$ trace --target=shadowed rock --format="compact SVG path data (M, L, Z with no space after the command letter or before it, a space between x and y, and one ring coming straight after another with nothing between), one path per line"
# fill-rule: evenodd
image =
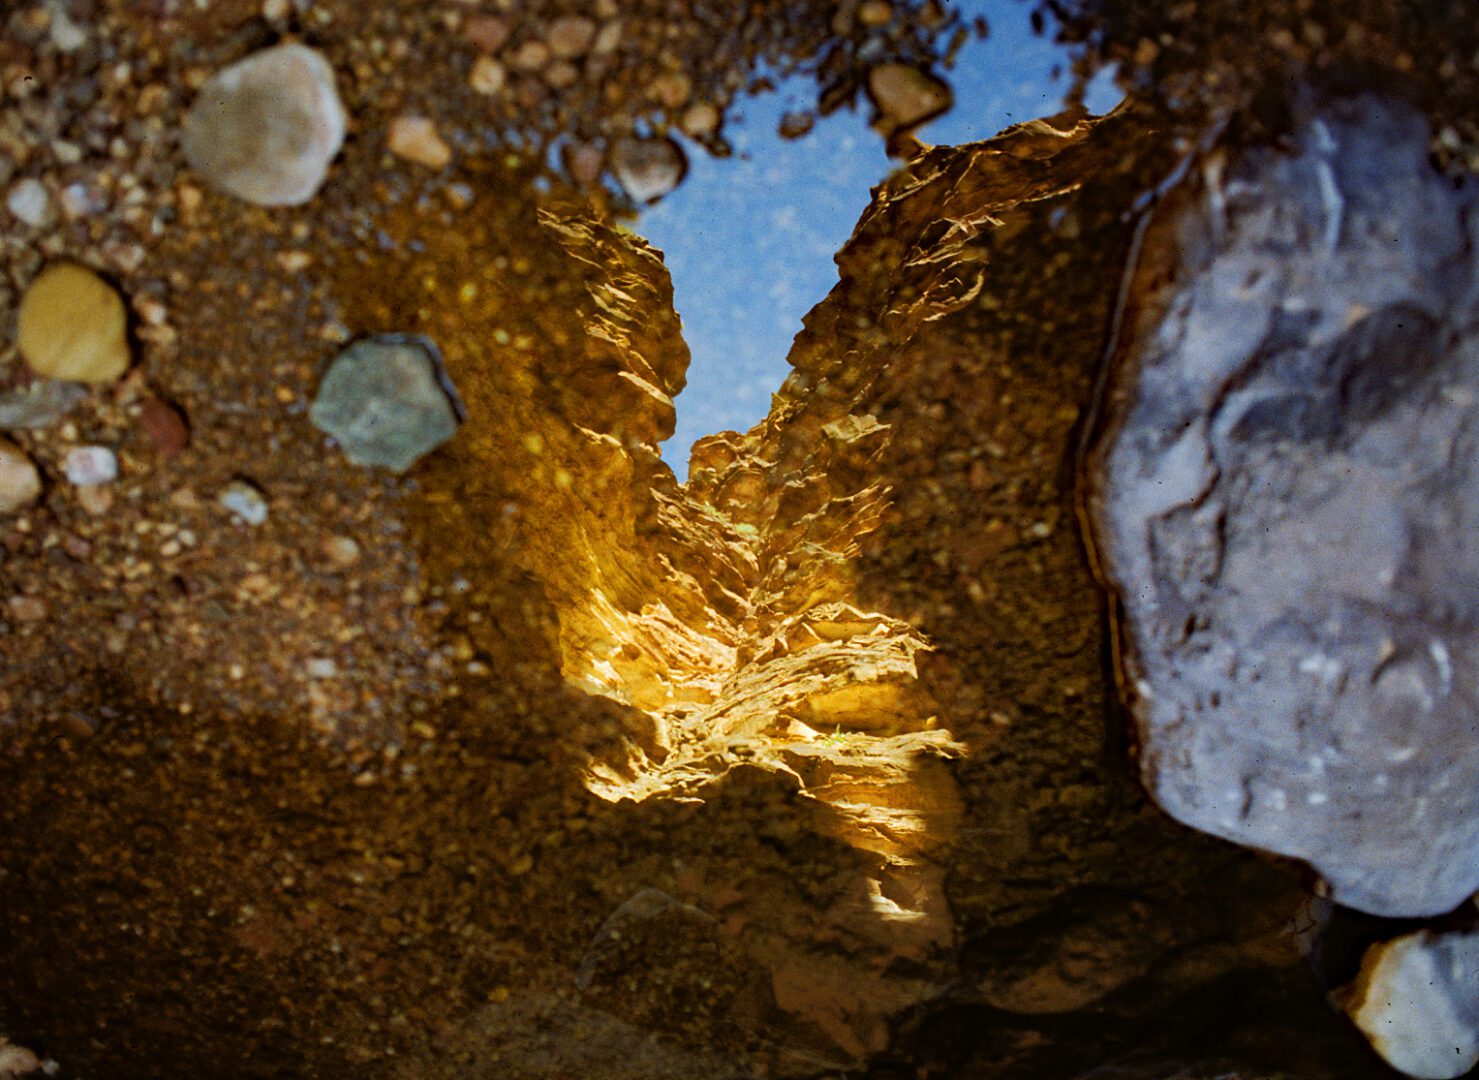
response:
M1143 741L1143 775L1159 803L1181 821L1233 840L1308 860L1330 881L1339 902L1381 915L1424 915L1452 910L1479 886L1479 750L1474 689L1479 667L1479 511L1479 262L1474 257L1475 188L1442 178L1428 163L1428 128L1414 110L1369 94L1327 104L1296 122L1291 152L1255 148L1230 161L1216 152L1158 214L1147 235L1126 321L1127 337L1108 400L1105 433L1091 463L1091 511L1104 568L1122 603L1125 674Z

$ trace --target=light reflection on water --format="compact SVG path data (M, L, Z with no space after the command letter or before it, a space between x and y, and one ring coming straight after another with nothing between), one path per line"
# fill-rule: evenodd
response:
M686 477L689 448L697 438L722 430L746 430L765 416L772 395L790 370L784 359L805 313L828 293L837 279L832 257L845 241L868 202L870 189L895 165L886 157L882 138L867 126L867 107L835 113L799 140L783 140L776 131L782 114L814 105L815 87L792 82L773 93L740 102L740 118L725 125L736 156L719 161L692 147L687 181L640 218L635 228L665 253L692 358L687 387L677 401L677 427L663 454L681 478ZM1012 124L1059 111L1068 76L1053 78L1054 67L1067 69L1067 51L1030 32L1027 6L970 0L957 6L968 19L985 14L992 25L990 38L965 44L949 77L956 94L955 108L917 133L926 143L949 144L981 140ZM1110 109L1120 96L1109 79L1101 78L1091 85L1087 106L1096 113Z

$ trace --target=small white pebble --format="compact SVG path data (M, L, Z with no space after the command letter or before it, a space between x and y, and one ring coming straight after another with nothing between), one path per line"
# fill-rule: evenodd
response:
M315 679L326 679L333 678L338 674L337 663L331 658L310 658L306 664L306 671L309 677Z
M112 482L118 475L118 463L115 453L106 447L96 446L80 446L68 451L64 459L64 472L69 482L78 486L94 486Z
M34 228L44 227L52 223L54 216L51 197L45 186L39 181L33 178L25 178L13 185L7 197L7 206L11 214L25 224Z
M268 516L268 503L262 492L250 484L242 481L234 481L223 490L217 499L220 505L238 517L248 525L257 526L265 522Z

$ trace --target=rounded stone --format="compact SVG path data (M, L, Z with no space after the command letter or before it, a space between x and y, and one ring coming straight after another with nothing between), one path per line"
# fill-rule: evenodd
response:
M61 263L44 270L31 284L22 299L18 319L19 349L32 371L44 378L93 383L116 381L128 368L130 363L125 306L115 289L94 272L77 264Z
M345 138L346 118L330 64L320 53L301 44L286 44L259 51L217 73L207 82L186 117L181 145L190 164L215 186L240 199L261 206L298 205L308 201L320 187Z
M40 474L33 462L21 449L8 441L0 440L0 513L8 514L21 509L36 501L42 490Z
M454 435L461 418L461 405L442 368L440 356L432 342L416 336L386 334L356 342L334 359L321 383L309 415L314 425L337 440L348 458L354 464L384 467L400 473Z
M883 63L871 69L867 77L867 87L870 98L890 129L901 131L915 127L947 111L953 103L953 95L947 83L912 65L900 63Z
M682 180L687 170L687 161L682 149L671 139L662 137L645 139L626 138L616 141L611 152L611 167L617 179L631 198L640 203L653 202L672 191Z
M110 483L118 477L118 463L116 455L112 450L101 446L81 446L70 449L64 457L63 470L69 482L77 486L92 486Z

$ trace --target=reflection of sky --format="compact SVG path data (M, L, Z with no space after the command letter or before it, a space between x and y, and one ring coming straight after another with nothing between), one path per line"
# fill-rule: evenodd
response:
M833 258L869 201L869 191L891 168L880 137L867 126L866 106L820 120L810 134L796 141L781 140L776 131L781 114L814 103L815 88L783 85L779 92L740 102L740 115L725 124L736 156L719 161L691 147L690 172L680 188L642 216L636 229L665 253L692 358L687 387L677 401L677 432L663 450L680 477L686 476L688 449L698 437L723 430L746 430L761 419L789 369L784 360L803 314L823 298L837 281ZM1067 80L1052 81L1053 67L1067 65L1064 50L1030 33L1027 4L997 0L965 0L957 5L968 18L985 13L992 25L989 39L965 44L949 77L957 96L953 111L918 132L926 143L946 144L982 140L1013 123L1058 111ZM1118 99L1110 87L1096 87L1087 104L1101 111Z

